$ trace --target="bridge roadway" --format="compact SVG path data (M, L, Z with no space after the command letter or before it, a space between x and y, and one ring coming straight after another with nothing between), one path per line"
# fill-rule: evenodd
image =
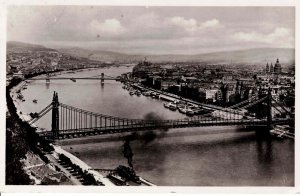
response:
M69 80L73 79L78 80L117 80L117 78L103 78L97 77L99 78L95 77L94 78L92 77L57 77L53 78L30 78L26 80L47 80L45 79L54 80Z
M149 122L143 121L134 124L126 125L112 126L108 126L88 128L72 129L66 130L58 130L58 137L64 138L69 136L74 137L82 137L86 135L111 134L115 133L128 132L149 130L162 129L178 128L193 127L218 126L232 126L236 125L245 126L267 126L267 119L243 119L237 120L239 119L231 120L209 120L205 121L184 119L182 120L175 120L153 121ZM280 118L271 120L273 125L278 124L285 124L289 123L293 119ZM36 132L42 137L52 137L54 132L52 131L45 131L41 132Z

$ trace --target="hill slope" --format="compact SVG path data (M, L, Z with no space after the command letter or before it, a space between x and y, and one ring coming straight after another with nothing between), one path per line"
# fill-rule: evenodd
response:
M271 62L275 62L277 58L279 58L281 63L284 64L293 64L295 60L295 50L293 49L277 48L259 48L255 49L242 50L234 51L222 52L210 53L206 54L194 55L193 58L198 59L202 59L205 61L215 63L230 63L232 60L232 63L238 63L259 64L264 64L267 62Z
M64 49L57 49L61 52L69 54L75 56L80 57L84 57L88 58L92 60L107 61L132 62L137 62L144 59L146 56L149 61L154 62L195 62L218 63L235 63L258 64L264 64L267 62L275 62L278 57L281 63L290 65L294 63L295 59L295 49L277 48L259 48L255 49L241 50L221 52L217 52L204 54L190 55L146 55L134 55L115 52L107 51L97 51L89 50L78 48L66 48Z
M23 43L24 42L8 41L6 45L7 51L21 52L36 51L57 51L54 49L48 48L44 46L35 44Z
M11 42L7 42L7 50L16 52L41 51L57 51L77 57L83 57L92 60L107 62L113 62L117 61L123 63L136 63L142 60L146 57L149 61L154 62L203 62L211 64L211 63L238 64L251 64L264 65L268 62L272 62L275 63L276 59L279 58L280 62L283 66L290 65L295 63L295 49L283 48L261 48L242 50L220 52L216 52L203 54L192 55L170 54L164 55L132 54L128 54L116 52L109 51L95 50L91 50L79 48L74 48L53 49L40 45L17 42L9 41Z

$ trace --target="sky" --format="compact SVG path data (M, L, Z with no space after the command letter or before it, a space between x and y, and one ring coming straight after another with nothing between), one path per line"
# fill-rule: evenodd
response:
M179 7L155 7L133 6L26 6L9 6L7 12L7 40L39 44L51 47L79 47L87 49L113 51L133 54L192 54L253 48L295 48L295 11L293 7Z

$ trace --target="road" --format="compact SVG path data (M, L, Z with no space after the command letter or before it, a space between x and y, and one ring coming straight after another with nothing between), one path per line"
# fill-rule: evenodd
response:
M49 154L46 155L46 156L50 161L52 163L58 167L58 169L59 167L61 171L66 174L66 175L74 185L82 185L82 184L79 179L78 179L69 172L66 168L61 165L53 155Z

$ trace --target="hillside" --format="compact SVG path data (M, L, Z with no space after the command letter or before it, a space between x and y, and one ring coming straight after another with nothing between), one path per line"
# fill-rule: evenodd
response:
M202 62L210 64L212 63L237 64L248 64L265 65L267 62L271 62L275 63L276 59L279 58L280 62L283 66L295 64L295 49L283 48L261 48L241 50L218 52L209 53L192 55L172 54L153 55L143 54L128 54L117 52L98 50L92 50L84 49L76 47L68 48L62 48L55 50L41 45L31 44L19 42L12 42L7 42L7 50L16 52L41 51L57 51L73 56L78 57L82 57L87 58L91 60L95 60L105 62L138 63L136 62L143 60L146 56L149 61L154 62Z
M275 62L278 57L283 65L294 64L295 58L295 49L275 48L262 48L242 50L208 53L204 54L190 55L180 55L176 54L170 55L134 55L115 52L107 51L97 51L89 50L78 48L66 48L64 49L57 49L61 52L71 55L79 57L86 57L92 60L106 61L133 62L137 62L144 59L146 56L149 61L154 62L195 62L218 63L223 63L227 64L231 63L237 64L241 63L262 65L268 62Z
M8 41L6 45L7 51L21 52L36 51L57 51L54 49L48 48L44 46L35 44L23 43L24 42Z
M256 49L240 50L234 51L222 52L218 52L205 54L193 55L192 59L196 59L198 60L202 59L204 61L214 63L230 63L232 60L232 63L237 63L258 64L264 64L267 62L275 62L278 57L283 65L285 64L290 65L290 64L294 64L295 60L295 50L293 49L277 48L258 48Z

